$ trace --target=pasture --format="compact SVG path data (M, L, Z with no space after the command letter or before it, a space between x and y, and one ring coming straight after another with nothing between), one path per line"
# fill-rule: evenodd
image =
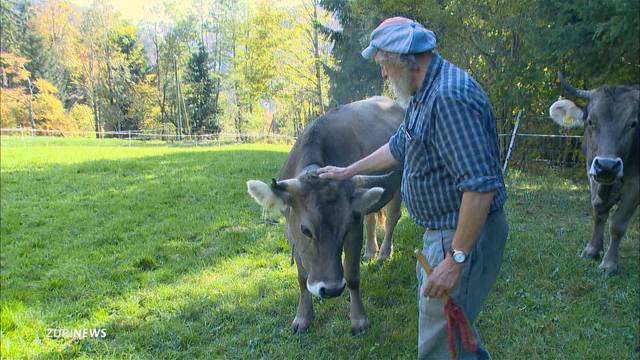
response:
M130 146L115 140L96 146L96 140L3 138L1 150L1 255L0 259L1 351L2 359L43 359L94 358L112 359L261 358L288 359L415 359L417 323L415 261L410 254L419 244L422 232L404 213L396 231L394 256L380 268L373 262L362 262L362 297L372 325L362 336L350 336L347 292L335 300L314 299L316 317L308 333L292 334L289 325L294 316L298 293L295 267L289 267L290 251L281 226L261 222L261 210L246 193L246 179L268 180L277 174L289 147L276 145L236 145L217 147ZM566 171L543 169L526 171L510 170L507 177L510 233L501 274L476 324L495 359L627 359L640 357L640 281L638 213L621 245L620 273L610 278L601 274L595 262L577 257L590 236L591 227L587 185L581 169ZM48 329L104 329L107 336L94 338L48 337Z

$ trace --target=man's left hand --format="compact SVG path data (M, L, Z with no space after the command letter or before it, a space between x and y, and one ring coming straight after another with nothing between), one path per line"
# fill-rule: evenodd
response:
M423 290L422 295L425 296L437 298L441 298L445 292L449 292L453 289L461 275L464 265L460 264L454 262L450 255L447 254L444 260L441 262L434 268L432 273L428 277L427 285Z

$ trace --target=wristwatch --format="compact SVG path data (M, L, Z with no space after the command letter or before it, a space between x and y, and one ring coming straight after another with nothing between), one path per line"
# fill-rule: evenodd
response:
M451 256L452 254L452 259L453 259L455 263L461 264L466 262L468 258L467 253L466 255L464 251L451 248L450 251Z

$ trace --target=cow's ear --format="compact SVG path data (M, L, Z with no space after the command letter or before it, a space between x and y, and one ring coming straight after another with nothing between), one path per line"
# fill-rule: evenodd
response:
M246 182L247 186L248 192L254 200L264 208L267 209L277 209L284 212L287 207L283 200L272 190L271 186L261 181L255 180L250 180Z
M371 208L378 203L382 196L384 189L380 187L372 187L374 188L366 189L360 188L355 190L354 195L354 199L352 204L353 210L361 214L365 214L369 213Z
M584 126L584 113L582 109L570 100L565 99L561 99L552 104L549 110L549 115L551 119L559 125L566 128L575 128Z

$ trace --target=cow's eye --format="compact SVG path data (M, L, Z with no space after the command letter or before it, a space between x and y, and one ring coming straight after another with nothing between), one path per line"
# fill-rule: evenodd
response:
M311 231L306 226L302 225L301 226L301 231L306 237L311 238L313 237Z
M635 128L637 125L637 121L632 121L629 126L631 127L629 128Z
M593 127L593 121L591 119L587 119L587 126L591 127L592 125Z

